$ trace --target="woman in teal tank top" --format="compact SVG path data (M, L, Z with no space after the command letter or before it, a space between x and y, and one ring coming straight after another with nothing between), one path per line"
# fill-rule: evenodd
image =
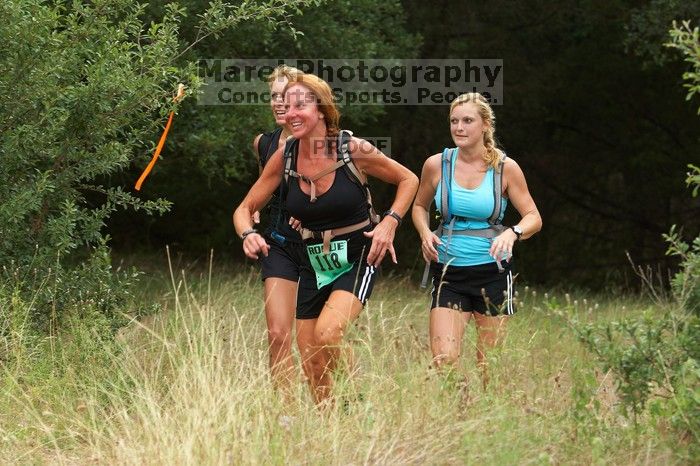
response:
M485 352L503 340L508 318L514 313L513 294L512 251L516 242L530 237L541 229L542 220L528 189L524 174L516 162L497 148L494 140L495 116L486 99L478 93L467 93L452 101L449 118L451 134L456 147L428 157L423 167L418 191L412 210L412 219L421 239L421 247L424 258L430 265L433 285L430 318L430 339L434 363L438 367L455 364L459 356L465 327L473 316L477 331L477 365L481 368L484 388L488 382ZM507 204L511 203L522 217L517 224L507 227L500 224ZM429 211L433 199L442 215L440 228L434 233L429 227Z
M488 220L494 209L494 168L489 166L480 184L475 189L467 189L455 182L454 172L459 163L458 157L453 154L452 160L458 162L451 164L452 174L451 178L452 182L449 191L449 204L452 213L456 218L453 228L457 231L485 229L489 227ZM491 239L482 237L463 235L456 235L452 238L448 252L445 242L437 245L439 263L457 266L471 266L489 263L494 261L489 252L491 245ZM441 202L442 192L440 183L438 184L434 198L438 211L442 209ZM502 220L507 204L507 200L504 196L501 200L500 213L498 217L498 222ZM458 149L452 149L455 153Z

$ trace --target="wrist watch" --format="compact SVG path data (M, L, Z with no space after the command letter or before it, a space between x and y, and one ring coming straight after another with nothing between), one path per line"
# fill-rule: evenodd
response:
M257 233L257 230L253 228L250 228L246 230L241 234L241 239L244 240L249 235L253 233Z
M516 234L517 238L517 240L520 240L523 233L523 231L521 227L517 225L514 225L509 228Z
M394 218L398 223L398 226L400 226L402 222L402 217L394 211L390 209L385 212L384 213L383 217L389 216Z

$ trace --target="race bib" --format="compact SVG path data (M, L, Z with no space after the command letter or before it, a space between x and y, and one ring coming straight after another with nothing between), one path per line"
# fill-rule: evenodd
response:
M347 240L331 241L329 254L323 254L323 244L311 245L307 246L307 252L312 266L315 272L318 289L326 285L331 283L344 273L352 269L353 264L348 262L347 255L348 244Z

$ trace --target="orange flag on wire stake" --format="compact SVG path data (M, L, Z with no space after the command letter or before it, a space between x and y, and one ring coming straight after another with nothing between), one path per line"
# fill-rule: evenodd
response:
M171 111L162 135L151 160L135 184L135 190L140 191L142 183L144 182L158 159L167 137L173 118L175 112ZM185 93L185 86L181 82L178 86L177 94L173 99L176 103L183 98Z

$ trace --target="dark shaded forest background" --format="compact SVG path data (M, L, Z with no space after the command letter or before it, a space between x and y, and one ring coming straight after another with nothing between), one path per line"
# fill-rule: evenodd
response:
M695 114L697 106L687 103L681 77L686 67L678 53L663 46L673 19L700 19L700 1L580 1L488 2L420 1L382 2L351 0L326 2L298 12L290 19L301 35L263 23L250 22L216 38L207 39L182 60L205 58L499 58L504 62L504 104L495 107L499 143L522 167L545 224L541 233L517 248L516 259L526 282L614 289L638 284L625 252L638 264L664 270L671 266L662 236L674 224L684 225L684 236L695 238L700 227L700 202L691 196L684 182L688 163L700 164L700 120ZM118 212L109 222L110 243L116 255L161 253L165 246L189 258L206 258L212 248L218 262L243 262L243 255L231 224L231 213L258 174L251 143L254 135L271 129L274 123L266 106L206 107L189 98L180 109L160 161L139 195L143 200L165 197L174 203L169 213L153 217L129 211ZM418 173L426 157L452 144L447 123L448 106L343 107L342 125L360 135L392 137L392 156ZM401 270L408 268L417 274L422 265L414 230L408 221L399 231L396 240ZM109 185L130 188L150 156L144 153L141 164L106 180ZM375 197L380 209L388 207L393 193L375 182ZM146 12L156 18L163 15L163 6L153 1ZM179 3L195 12L204 8L204 2L192 0ZM182 35L191 42L197 33L183 24Z

